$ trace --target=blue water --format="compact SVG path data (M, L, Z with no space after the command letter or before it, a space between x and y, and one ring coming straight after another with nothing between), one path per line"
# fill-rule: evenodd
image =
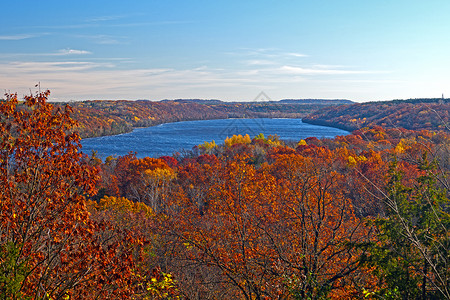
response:
M249 134L251 138L262 132L265 136L277 134L282 140L298 141L307 137L328 138L332 138L338 135L348 135L347 131L329 127L306 124L299 119L226 119L222 120L212 120L190 121L162 124L154 127L142 128L136 129L129 133L112 136L84 139L82 140L83 152L90 155L94 149L98 154L103 159L110 155L117 156L122 156L131 151L137 152L137 157L157 157L165 155L170 155L183 150L190 150L195 146L205 142L215 140L217 144L221 144L228 135L230 137L235 134Z

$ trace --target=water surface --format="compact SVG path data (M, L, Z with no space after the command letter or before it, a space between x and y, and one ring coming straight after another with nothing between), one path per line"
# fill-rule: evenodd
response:
M170 155L183 150L190 150L195 146L205 142L215 140L217 144L221 144L228 135L230 137L235 134L249 134L252 138L262 132L266 137L269 135L278 135L282 140L298 141L307 137L328 138L332 138L338 135L346 135L350 133L340 129L303 123L300 119L225 119L223 120L212 120L190 121L163 124L152 127L135 129L132 132L118 135L84 139L82 141L82 150L84 153L91 154L93 150L97 151L99 156L103 159L110 155L117 156L122 156L131 151L137 152L137 157L157 157L165 155Z

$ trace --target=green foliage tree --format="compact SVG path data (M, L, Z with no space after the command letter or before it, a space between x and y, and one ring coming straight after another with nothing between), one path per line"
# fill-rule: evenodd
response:
M27 261L22 261L17 264L20 254L20 247L18 247L13 243L6 243L0 245L0 299L9 299L13 294L16 299L21 299L23 296L21 289L22 283L26 277L29 270L28 266Z
M378 242L372 246L372 255L366 258L370 265L375 266L378 274L384 281L381 285L381 289L373 295L380 296L386 299L450 299L450 254L449 250L450 242L450 228L449 201L445 190L441 190L437 185L435 175L436 164L428 161L426 154L424 154L418 166L419 176L415 178L413 184L406 184L403 175L398 169L398 163L394 162L390 168L389 179L385 201L386 209L386 216L375 221L378 229Z

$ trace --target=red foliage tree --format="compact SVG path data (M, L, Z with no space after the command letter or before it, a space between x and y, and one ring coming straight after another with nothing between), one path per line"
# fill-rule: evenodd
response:
M24 297L31 297L37 299L60 299L69 297L78 299L95 298L127 298L132 294L134 281L133 271L134 265L131 246L140 242L125 236L119 240L104 234L110 225L106 222L95 222L90 219L85 203L85 195L94 194L97 177L97 169L82 162L80 151L80 139L77 133L70 131L76 123L70 118L71 108L57 109L46 101L49 91L32 96L27 96L23 105L18 103L17 95L7 95L7 99L0 104L0 204L0 291L7 299L18 299Z

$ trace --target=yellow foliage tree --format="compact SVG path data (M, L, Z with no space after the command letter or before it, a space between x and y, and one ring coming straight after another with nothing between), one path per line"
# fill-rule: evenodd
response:
M140 213L140 212L149 217L153 216L154 214L151 208L141 202L133 202L124 197L104 196L98 203L91 201L89 201L88 205L100 211L111 209L115 210L115 211L124 213L127 212L136 213Z
M251 143L251 139L249 135L247 134L244 136L240 135L233 135L231 138L227 137L224 142L227 147L231 147L236 144L249 144Z
M198 148L205 151L206 152L208 152L214 148L218 146L217 145L214 140L212 142L208 142L206 141L202 144L198 145Z

